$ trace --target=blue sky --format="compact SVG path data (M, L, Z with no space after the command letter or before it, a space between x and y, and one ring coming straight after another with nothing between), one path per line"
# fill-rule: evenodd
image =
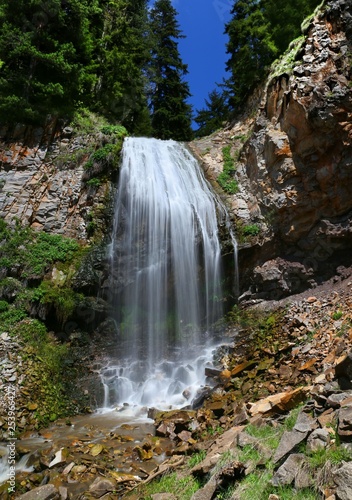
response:
M234 0L173 0L173 4L178 13L178 21L181 29L186 38L179 41L179 49L183 62L187 64L189 72L187 77L192 95L190 101L193 106L194 110L204 108L204 100L212 90L216 87L216 83L221 83L225 75L225 63L228 58L226 51L227 36L224 34L225 24L230 18L230 10Z
M228 58L226 51L227 36L224 35L225 23L229 21L231 8L235 0L172 0L172 4L177 11L180 28L186 38L179 40L179 49L183 62L188 65L189 73L186 78L189 84L192 95L190 101L195 111L205 106L205 100L210 92L216 88L216 83L221 83L226 74L225 69L225 64ZM150 1L151 6L155 2Z

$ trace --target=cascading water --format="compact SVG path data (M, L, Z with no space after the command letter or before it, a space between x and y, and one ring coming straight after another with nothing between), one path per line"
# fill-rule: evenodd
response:
M105 406L126 402L138 404L181 404L192 398L196 390L204 381L204 365L211 355L206 349L206 336L211 326L222 314L221 274L221 255L218 234L217 209L222 212L223 208L209 187L197 162L185 147L177 142L143 138L127 138L124 143L122 164L116 201L111 249L112 281L111 299L118 331L119 358L117 363L110 362L101 372L105 393Z

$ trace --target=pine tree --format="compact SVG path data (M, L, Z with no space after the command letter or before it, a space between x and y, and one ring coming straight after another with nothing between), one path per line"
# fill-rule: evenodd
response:
M311 14L316 6L320 3L320 0L295 0L295 2L288 2L284 0L262 0L262 7L265 13L266 18L270 21L270 30L272 39L279 52L282 53L287 49L289 43L301 34L300 26L304 18Z
M287 49L290 42L300 34L300 25L304 18L311 13L315 7L319 4L319 0L298 0L294 2L287 2L287 0L236 0L231 12L233 18L226 26L225 32L230 37L227 46L227 51L230 56L226 69L230 72L230 76L226 83L231 96L229 101L232 108L236 111L252 92L254 87L264 78L272 62Z
M230 99L230 105L236 109L250 94L257 83L263 78L266 68L274 59L278 53L277 49L271 39L269 29L269 22L266 18L258 0L238 0L234 5L231 12L233 19L227 24L225 32L229 37L229 41L227 45L227 51L230 55L226 68L232 74L227 82L228 87L232 90L232 96Z
M153 132L156 137L163 139L188 140L192 138L191 122L192 116L191 106L186 101L190 97L189 84L183 79L188 72L187 67L182 61L178 49L178 41L182 36L176 17L177 13L173 7L170 0L157 0L150 13L150 30L152 39L151 60L149 71L151 86L150 102Z
M224 94L215 89L208 94L208 99L205 99L206 108L197 111L197 115L195 118L195 122L200 126L194 133L196 137L200 137L209 135L224 125L224 123L228 118L229 113L228 110L228 104Z
M99 42L100 50L98 54L98 79L95 91L95 97L97 105L97 109L109 117L120 122L127 127L130 132L147 134L151 131L150 118L148 110L146 95L146 81L145 72L149 57L149 51L147 33L147 0L135 0L132 4L131 0L103 0L103 14L101 34L101 38Z
M2 123L10 121L41 122L48 113L59 115L72 113L75 102L87 94L94 78L90 65L93 42L89 29L89 17L95 12L99 11L97 0L48 0L44 2L37 0L28 1L24 0L2 0L0 15L1 34L0 39L0 59L2 63L0 78L0 119Z

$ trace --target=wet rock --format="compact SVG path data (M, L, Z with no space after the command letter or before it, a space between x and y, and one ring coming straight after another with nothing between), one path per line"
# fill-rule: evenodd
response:
M205 404L205 407L209 410L210 410L214 413L215 417L221 417L225 412L225 405L226 403L227 402L219 400L221 401L210 402Z
M66 487L60 486L59 488L60 500L67 500L68 498L68 489Z
M89 489L89 493L95 498L101 498L102 496L115 490L116 484L112 480L104 479L98 477L94 481L90 486Z
M51 468L57 465L62 464L66 462L66 458L68 453L64 448L61 448L60 450L56 452L54 459L49 463L49 468Z
M235 412L235 415L232 420L232 424L233 426L237 426L242 425L248 423L249 419L249 417L245 407L244 406L238 407Z
M155 416L156 435L164 437L169 437L173 440L177 434L185 430L187 431L191 422L195 420L196 416L196 412L189 410L190 411L180 410L176 410L168 412L158 412Z
M261 400L256 403L250 408L249 413L253 416L258 414L275 413L280 413L291 409L295 407L300 402L304 400L305 396L305 392L303 388L298 388L292 391L280 393L273 395Z
M333 474L334 481L337 485L336 493L339 500L350 500L352 497L352 462L348 462L350 463L346 463L335 472Z
M246 361L235 367L231 370L231 376L233 377L237 376L244 371L256 364L257 364L257 361L253 360L249 361Z
M41 486L30 491L18 497L18 500L59 500L60 496L58 491L53 484L46 484L48 485Z
M222 372L222 369L220 369L212 367L205 367L205 375L206 377L215 378L219 378Z

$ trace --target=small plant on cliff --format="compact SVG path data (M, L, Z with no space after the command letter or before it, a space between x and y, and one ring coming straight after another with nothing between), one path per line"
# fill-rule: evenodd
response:
M235 194L238 190L238 183L233 177L236 171L235 163L235 159L231 154L231 145L223 147L222 151L224 164L223 167L223 172L219 174L217 180L222 189L229 194Z
M0 300L0 313L2 313L8 310L9 306L8 302L4 300Z
M93 177L87 181L87 186L97 188L99 188L101 184L101 180L97 178Z
M37 233L29 228L24 228L17 222L13 229L7 225L0 227L0 239L3 243L0 249L0 267L4 267L16 269L18 275L24 278L34 276L43 275L52 264L57 261L66 262L71 261L80 248L79 244L70 238L66 238L60 235L54 235L42 232Z
M246 236L257 236L260 232L260 227L256 224L250 224L248 225L244 225L243 228L243 235Z

